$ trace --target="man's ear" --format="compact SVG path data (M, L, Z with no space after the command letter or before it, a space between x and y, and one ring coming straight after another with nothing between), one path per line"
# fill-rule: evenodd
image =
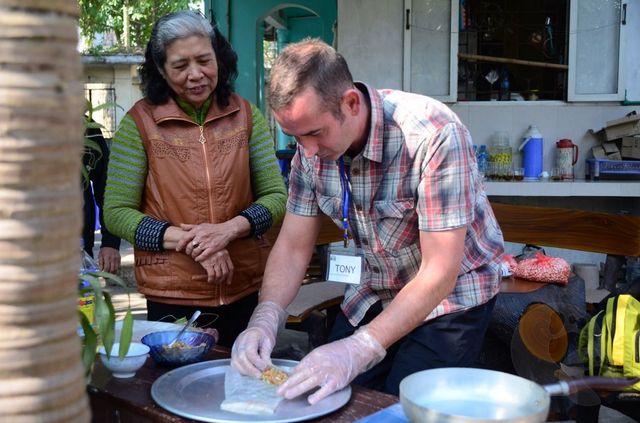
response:
M358 89L352 88L346 90L343 96L343 103L347 108L348 113L352 115L357 115L361 106L361 100L357 90Z

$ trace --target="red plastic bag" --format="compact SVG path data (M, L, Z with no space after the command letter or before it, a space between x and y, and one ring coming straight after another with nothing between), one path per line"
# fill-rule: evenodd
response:
M550 257L541 253L537 253L532 257L519 261L513 272L515 277L537 282L567 284L570 276L570 266L568 262L562 258Z
M518 263L514 256L508 254L504 254L502 257L503 269L505 266L509 273L513 274L516 268Z

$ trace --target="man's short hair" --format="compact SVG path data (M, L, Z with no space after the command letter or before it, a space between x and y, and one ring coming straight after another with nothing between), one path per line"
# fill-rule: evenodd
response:
M344 118L340 109L342 97L346 90L354 87L352 76L344 57L329 45L317 38L308 38L299 42L291 44L282 51L271 71L268 102L271 108L277 111L290 105L298 94L307 88L313 88L320 98L323 109L331 113L340 120Z

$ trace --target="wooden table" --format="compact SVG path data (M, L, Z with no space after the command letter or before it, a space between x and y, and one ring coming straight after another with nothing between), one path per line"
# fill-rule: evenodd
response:
M112 377L110 373L102 364L100 360L96 359L92 380L88 387L94 423L120 423L133 422L137 423L158 422L170 422L174 423L193 422L193 420L180 417L165 410L157 405L151 397L151 386L155 380L169 370L165 367L157 366L149 356L144 366L136 374L135 378L125 379L117 379ZM352 396L348 403L340 409L321 418L312 420L316 422L351 422L370 415L399 401L397 397L361 387L356 385L352 385ZM229 350L215 347L210 353L208 359L229 358Z

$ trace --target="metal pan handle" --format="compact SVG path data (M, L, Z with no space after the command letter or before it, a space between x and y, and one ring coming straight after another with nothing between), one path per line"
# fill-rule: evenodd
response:
M603 377L593 376L595 377L587 377L570 380L562 381L552 384L542 386L551 396L568 395L572 394L576 392L588 389L597 389L617 391L634 384L640 382L640 378L625 378Z

